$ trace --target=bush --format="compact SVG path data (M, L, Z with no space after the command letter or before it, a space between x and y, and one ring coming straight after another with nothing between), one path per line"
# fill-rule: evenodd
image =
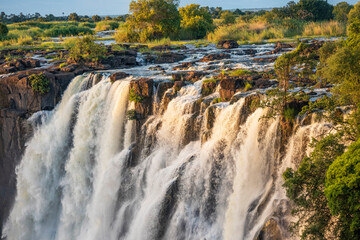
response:
M99 60L100 58L104 58L107 51L105 46L100 44L95 43L95 38L92 36L87 35L89 36L79 37L65 40L65 49L69 50L69 56L70 60L77 62L95 62Z
M46 93L50 91L50 82L47 77L43 74L32 74L29 78L30 84L33 91L38 92L42 94Z
M119 23L116 21L101 21L97 23L95 29L97 31L101 31L114 30L118 28L119 27Z
M0 22L0 39L6 36L7 35L9 31L6 25Z
M335 216L337 216L342 223L342 226L340 230L340 239L357 239L360 235L360 210L359 206L360 194L360 139L358 141L349 146L348 150L331 164L327 172L325 186L326 184L325 192L331 212Z
M130 89L129 97L129 101L137 103L139 103L143 101L143 97L136 94L134 90L135 89Z
M136 120L137 119L137 115L135 110L128 110L126 114L128 120Z

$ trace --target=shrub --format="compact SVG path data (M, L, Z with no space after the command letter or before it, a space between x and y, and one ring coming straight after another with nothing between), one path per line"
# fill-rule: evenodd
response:
M9 31L6 25L0 22L0 39L6 36L7 35Z
M349 146L348 150L331 164L327 172L325 186L325 194L327 198L332 215L337 216L342 224L340 231L340 239L357 239L360 235L360 211L359 207L360 191L360 141L358 141Z
M119 23L116 21L101 21L97 23L95 29L97 31L101 31L114 30L118 28L119 27Z
M128 120L136 120L137 119L137 115L135 110L128 110L126 114Z
M252 85L248 82L247 82L244 88L244 91L247 91L251 89L252 87Z
M33 91L38 92L42 94L49 92L50 88L50 82L47 77L43 74L32 74L29 78L30 84Z
M242 69L238 69L233 71L230 73L230 76L242 76L251 74L251 72L247 70Z
M143 97L136 94L134 90L135 89L130 89L129 97L129 101L137 103L139 103L143 101Z
M297 114L295 109L293 108L288 107L286 108L285 109L283 114L286 120L289 121L293 121L295 118Z
M69 50L69 56L70 60L77 62L95 62L99 60L100 58L104 58L107 51L105 46L100 44L95 43L95 38L92 36L87 35L89 36L79 37L65 40L65 49Z

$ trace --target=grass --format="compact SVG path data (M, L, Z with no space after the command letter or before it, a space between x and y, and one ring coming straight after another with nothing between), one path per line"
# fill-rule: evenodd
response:
M231 74L228 75L233 76L241 76L248 75L252 74L250 71L242 69L237 69L235 70L229 73Z
M49 22L25 21L25 22L9 24L8 26L9 32L5 38L0 42L0 47L10 46L19 45L17 46L26 45L37 45L51 37L74 36L91 34L95 33L91 29L91 27L95 27L95 24L87 22L73 22L69 21Z
M315 36L334 37L345 36L346 34L346 24L335 21L330 21L328 22L311 22L305 25L304 30L302 34L302 36L309 37Z
M276 21L270 24L263 20L257 20L254 22L241 22L241 21L231 25L220 25L213 31L215 32L208 33L207 38L208 41L216 42L221 40L230 39L238 41L242 44L257 43L263 43L263 41L270 42L287 39L288 40L298 38L320 36L324 37L337 36L342 36L346 35L346 24L336 21L312 22L307 22L290 19Z

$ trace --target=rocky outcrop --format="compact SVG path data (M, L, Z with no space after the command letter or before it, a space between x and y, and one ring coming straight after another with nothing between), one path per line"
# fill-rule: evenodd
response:
M197 63L193 62L185 62L181 64L174 67L173 66L173 70L186 70L195 65Z
M278 224L274 219L271 219L267 221L264 227L260 232L258 238L257 236L257 240L280 240L284 239L283 236L282 232Z
M153 86L154 82L152 79L144 78L140 78L142 79L132 80L130 83L130 93L129 100L135 102L135 106L136 118L140 120L145 119L147 116L152 114L152 106Z
M38 60L26 58L27 59L20 58L19 59L15 59L9 62L0 65L0 74L6 74L24 70L26 69L40 67L40 61Z
M202 96L206 96L214 92L215 92L217 84L217 81L214 79L211 79L203 81L201 88L201 94Z
M200 58L200 62L208 62L217 60L228 59L231 57L230 54L220 53L213 53L215 54L211 54L206 56L201 59Z
M195 82L199 80L206 75L207 75L207 73L200 71L191 71L187 72L177 72L172 74L172 77L174 81L186 81Z
M231 79L225 78L227 79L222 79L219 84L220 86L219 92L221 99L223 99L225 101L229 101L234 94L241 89L244 88L245 84L243 80L241 79Z
M15 168L18 164L23 153L26 140L31 136L31 129L27 122L27 118L35 112L42 110L48 110L53 109L60 99L68 84L75 75L72 73L58 73L56 74L49 72L44 73L50 81L50 91L45 94L41 94L34 92L30 86L29 79L29 75L37 72L34 70L29 72L20 72L10 77L0 78L0 167L0 202L1 206L0 211L0 228L9 212L16 190L16 183Z
M237 48L239 47L238 43L234 40L222 40L217 43L216 47L222 49L228 49Z
M123 79L128 77L130 75L124 72L115 72L117 73L112 73L114 74L110 75L110 80L111 82L115 82L115 81Z

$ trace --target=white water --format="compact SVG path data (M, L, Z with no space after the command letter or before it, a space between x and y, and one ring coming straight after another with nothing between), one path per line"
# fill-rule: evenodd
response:
M286 168L295 166L306 152L308 142L325 128L323 123L315 123L298 129L291 138L284 157L279 155L279 120L267 120L260 117L267 111L259 108L242 122L241 116L245 103L243 98L233 104L224 103L216 104L215 121L209 138L202 143L198 138L204 134L207 118L195 110L194 105L200 97L201 81L182 88L177 97L171 101L163 115L149 116L137 138L138 146L134 147L136 129L135 121L126 119L126 112L133 107L128 101L129 79L112 84L104 77L98 84L90 77L81 76L74 79L64 95L60 104L36 130L34 136L28 143L23 159L17 169L17 194L13 209L5 226L3 236L10 240L127 239L131 240L146 239L254 239L265 223L286 199L282 186L282 173ZM132 151L137 152L137 158L133 156Z

